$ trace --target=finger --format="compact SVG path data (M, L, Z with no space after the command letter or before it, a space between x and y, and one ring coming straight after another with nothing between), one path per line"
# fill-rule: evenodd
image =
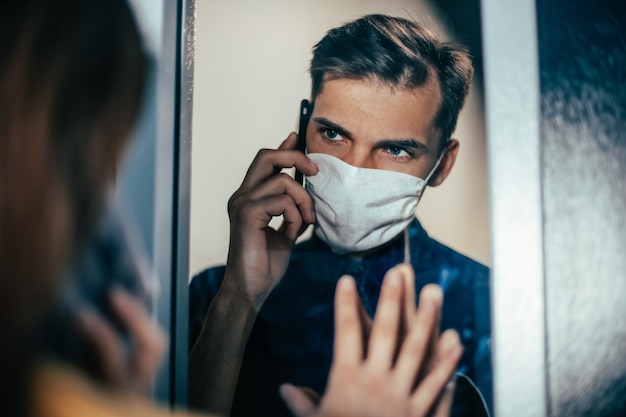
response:
M454 337L447 334L450 333L456 333L456 331L452 329L447 329L443 334L436 342L435 349L435 353L431 359L430 365L431 369L437 364L443 360L444 360L449 351L457 342L458 337ZM446 335L446 337L442 336Z
M447 383L444 389L443 393L440 398L436 403L432 415L434 417L449 417L452 403L456 386L455 379Z
M298 136L296 132L291 132L286 139L282 142L281 143L278 148L280 150L291 150L296 149L297 142Z
M298 387L301 391L303 393L308 396L308 397L313 403L317 408L320 404L322 399L321 395L311 388L309 387L301 386L299 387Z
M421 302L417 314L402 346L394 369L399 386L406 387L411 391L418 376L425 366L428 356L428 351L432 334L432 329L436 324L437 309L439 308L437 300L439 288L435 286L425 286L420 295Z
M287 238L292 242L296 239L303 222L301 214L296 204L290 196L286 194L282 194L277 196L255 201L249 200L236 204L234 215L239 226L237 230L245 231L247 234L250 229L247 226L261 230L265 230L273 216L284 216L285 225L282 229Z
M296 168L305 175L312 176L316 174L318 169L316 164L309 159L305 154L298 150L282 149L277 150L261 149L257 154L249 168L240 187L239 191L246 192L286 168Z
M283 235L287 235L288 232L289 239L293 241L297 240L311 225L303 221L301 223L300 227L295 234L295 237L293 236L292 225L288 223L283 219L283 221L277 231Z
M137 299L120 288L116 288L111 291L111 302L115 312L127 328L133 345L131 366L136 373L136 382L142 390L148 389L152 378L156 373L165 353L166 339L164 331L153 321L144 305Z
M434 404L441 395L447 383L451 380L463 350L459 340L458 334L452 330L446 330L441 337L449 347L446 353L443 357L433 368L420 383L410 400L411 416L422 416L432 409Z
M427 365L427 369L425 370L424 375L431 371L437 364L443 360L447 354L450 347L449 342L441 336L435 346L433 354L430 356L429 361Z
M339 366L350 366L359 364L362 360L362 336L357 304L358 304L358 296L355 283L353 278L349 276L344 276L339 279L336 289L335 298L335 334L333 368Z
M304 417L312 415L316 411L317 407L316 403L312 399L307 391L302 388L296 387L290 384L282 384L279 388L280 395L294 416L299 417Z
M434 303L436 307L434 320L430 337L430 341L426 353L426 361L422 369L422 376L430 370L437 359L437 345L439 340L441 311L443 303L443 293L440 286L434 284L428 284L421 289L419 305L429 302Z
M315 220L312 200L308 192L290 176L284 173L275 176L261 184L256 188L247 193L246 198L250 200L260 200L268 197L285 194L290 196L298 208L304 221L309 224L313 224Z
M402 278L397 268L393 268L387 272L384 279L381 292L372 327L372 331L368 348L368 365L381 370L390 369L397 343L397 335L401 313Z
M101 366L100 370L104 379L109 383L120 388L124 382L126 365L125 360L125 353L118 336L112 326L94 313L86 309L77 310L77 321L80 328L94 349Z

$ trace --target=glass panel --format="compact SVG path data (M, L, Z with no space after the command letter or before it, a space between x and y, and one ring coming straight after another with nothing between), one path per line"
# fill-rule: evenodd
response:
M260 2L250 0L238 2L200 2L196 3L192 131L190 233L189 252L189 279L209 268L203 275L217 276L227 258L230 228L227 206L229 198L241 184L247 169L261 148L276 149L291 131L297 131L300 101L311 96L308 70L312 47L332 28L369 13L381 13L410 18L432 29L440 38L468 43L473 56L481 57L479 2L468 2L465 6L413 1L322 1L305 3L276 0ZM477 64L476 76L453 136L460 141L460 152L451 173L440 186L428 188L419 204L417 216L429 236L484 265L491 265L490 252L487 166L481 65ZM490 335L489 304L489 271L485 268L476 266L481 272L480 284L464 300L471 317L455 315L451 306L444 318L444 326L456 323L462 339L471 345L464 360L468 363L480 358L490 370L489 342L476 334ZM191 325L193 342L211 296L217 288L209 280L198 289L192 285L190 304L192 308ZM421 279L440 282L452 301L457 270L423 265ZM267 317L291 317L295 307L292 302L282 307L277 300L285 294L281 290L273 292L260 314L273 325L277 323ZM309 289L320 293L320 309L332 302L333 286L327 284L339 277L322 275ZM268 337L270 347L278 356L286 354L290 341L280 339L296 328L292 323L280 331L282 336ZM308 329L309 323L302 323L300 345L306 345L322 328ZM279 366L267 370L288 382L291 374L282 375ZM377 296L377 290L366 307L373 313ZM328 366L329 354L324 352L320 370ZM355 263L343 273L361 273ZM329 352L332 344L327 341L319 351ZM311 229L300 240L313 239ZM479 383L490 387L490 375ZM194 309L198 299L202 299L203 307ZM312 262L309 257L303 264L310 269ZM385 269L374 274L380 280ZM491 392L487 392L486 401L491 402ZM302 360L312 366L311 357ZM274 219L272 225L280 224L280 219ZM485 324L474 328L475 321ZM453 19L469 19L468 23ZM343 260L353 262L348 255ZM280 288L287 286L285 278Z

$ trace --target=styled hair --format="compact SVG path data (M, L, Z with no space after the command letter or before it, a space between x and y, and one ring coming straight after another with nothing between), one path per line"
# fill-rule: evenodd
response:
M29 332L53 297L54 283L64 268L79 240L91 231L104 200L107 186L114 178L116 166L130 134L142 100L147 60L134 18L125 0L22 0L0 2L0 144L0 328L6 341L0 363L0 390L7 415L23 414L26 377L25 367L29 360Z
M311 97L313 102L322 90L324 81L338 79L357 79L371 78L394 87L409 89L420 87L432 81L437 81L440 88L441 98L440 106L435 117L435 126L441 130L441 146L445 145L450 138L456 126L456 122L469 88L473 73L473 67L467 51L463 48L448 42L442 42L428 29L407 19L375 14L368 15L331 30L314 46L310 70L312 81Z

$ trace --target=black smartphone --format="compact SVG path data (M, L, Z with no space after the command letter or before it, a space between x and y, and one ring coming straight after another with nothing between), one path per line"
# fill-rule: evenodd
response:
M310 102L306 99L301 100L300 109L299 120L298 137L296 147L296 149L304 153L306 148L306 132L310 116ZM299 183L304 185L304 175L300 171L296 169L295 174L295 180Z

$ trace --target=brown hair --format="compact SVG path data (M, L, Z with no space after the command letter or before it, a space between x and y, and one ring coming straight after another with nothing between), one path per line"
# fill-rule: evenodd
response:
M52 298L54 281L68 260L75 245L90 229L102 204L107 184L112 181L117 163L135 120L143 94L146 58L134 19L125 0L22 0L18 2L3 2L0 6L0 152L0 330L6 343L0 361L0 392L7 397L3 404L24 404L18 400L24 392L18 378L24 379L24 368L29 359L29 332ZM13 415L22 414L17 407Z
M312 81L312 101L321 91L325 80L345 78L350 79L373 78L381 82L403 88L414 88L422 86L431 80L438 81L441 93L441 104L435 119L436 126L441 130L441 145L445 144L454 131L457 119L467 94L473 73L473 68L467 51L459 46L438 40L434 34L426 28L406 19L375 14L366 16L331 30L314 47L310 70Z

